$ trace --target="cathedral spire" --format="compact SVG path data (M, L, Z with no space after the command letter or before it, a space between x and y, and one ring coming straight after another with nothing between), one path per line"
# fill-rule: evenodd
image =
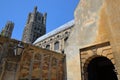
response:
M37 11L37 6L35 6L34 9L34 13L38 12Z

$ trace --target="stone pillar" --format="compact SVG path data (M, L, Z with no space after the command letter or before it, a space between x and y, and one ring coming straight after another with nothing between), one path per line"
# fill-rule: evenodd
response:
M29 80L33 79L32 78L32 74L34 61L35 52L34 54L33 52L32 57L30 65L30 66L29 70L30 68L29 73Z
M48 79L51 80L51 69L52 65L51 67L52 61L52 54L50 57L49 68L49 70Z
M40 80L42 80L42 75L43 63L44 56L45 55L41 54L41 59L40 70Z
M57 67L56 72L56 76L57 80L59 80L59 78L58 75L59 77L58 70L59 67L58 66L59 61L58 59L57 62L56 69Z
M53 40L51 44L51 49L50 50L54 51L54 45Z

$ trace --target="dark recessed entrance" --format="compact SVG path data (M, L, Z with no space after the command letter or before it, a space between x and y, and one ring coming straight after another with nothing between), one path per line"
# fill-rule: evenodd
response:
M97 57L93 59L92 59L88 65L87 69L88 75L88 80L118 80L117 77L116 73L115 72L115 68L111 61L105 57Z

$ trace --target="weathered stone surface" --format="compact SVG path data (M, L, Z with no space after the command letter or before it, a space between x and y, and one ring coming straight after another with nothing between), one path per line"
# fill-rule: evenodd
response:
M0 37L0 68L0 80L27 80L25 79L34 80L52 80L63 80L64 76L64 60L65 56L64 54L60 54L55 52L40 48L33 46L28 44L22 43L22 45L24 48L23 53L22 53L19 55L15 55L15 48L20 41L15 40L2 37Z
M115 1L111 0L81 0L78 5L75 11L75 28L74 26L73 31L71 34L69 39L68 40L68 44L66 47L65 51L67 58L67 76L68 80L81 80L80 58L79 53L79 49L84 48L88 46L96 44L101 43L108 41L110 42L112 47L112 52L113 50L116 66L116 70L117 68L118 73L120 73L120 63L119 59L120 57L119 53L120 45L119 47L120 39L120 21L119 17L120 11L119 6L120 1L116 0ZM119 78L119 75L118 76Z

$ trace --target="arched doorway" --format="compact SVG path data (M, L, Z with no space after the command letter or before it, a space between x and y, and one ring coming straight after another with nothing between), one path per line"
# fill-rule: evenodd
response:
M96 57L92 59L89 63L87 67L87 76L88 80L118 80L117 77L116 73L115 72L115 68L111 61L107 58L105 57Z

